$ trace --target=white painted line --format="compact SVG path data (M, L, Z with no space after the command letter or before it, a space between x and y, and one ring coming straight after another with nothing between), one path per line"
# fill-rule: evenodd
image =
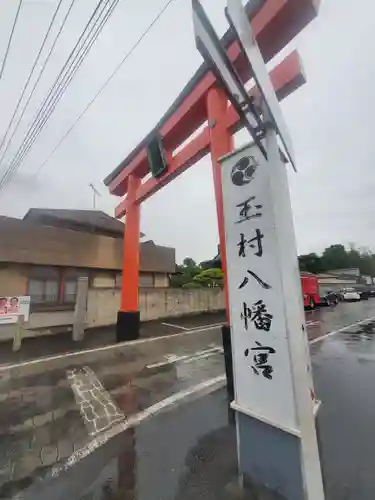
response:
M187 364L188 363L194 362L203 358L207 359L208 358L212 356L215 356L223 353L223 349L217 349L215 352L207 353L199 355L183 361L183 363Z
M164 335L166 336L155 337L113 344L106 346L58 355L40 358L28 361L13 364L1 365L0 368L0 372L15 368L21 368L25 366L35 365L43 363L46 363L60 359L69 358L73 358L79 356L96 352L103 352L109 350L121 348L125 346L130 346L144 343L155 342L160 340L171 339L172 335ZM371 317L348 326L317 338L310 342L315 343L322 340L328 336L333 335L358 324L375 319L375 317ZM202 328L184 331L180 333L173 335L173 337L177 337L199 333L201 332L213 330L218 328L218 326L214 325L206 328Z
M162 412L170 409L177 403L188 397L201 397L225 386L226 384L226 375L222 375L205 381L188 389L178 392L148 408L143 411L129 417L126 422L117 423L110 429L104 432L80 449L75 452L61 465L55 465L52 469L52 477L58 477L63 472L67 470L74 465L80 460L84 458L108 441L108 440L130 428L136 426L155 415Z
M161 323L162 325L175 328L180 329L187 331L191 329L184 327L178 325L167 323Z
M310 320L312 321L307 321L306 324L306 326L310 326L314 325L319 324L322 322L318 320L319 321Z
M173 364L177 362L190 360L193 361L198 358L205 355L210 354L217 354L221 352L223 348L216 346L211 348L194 352L196 353L185 355L179 356L173 355L175 354L165 356L166 361L157 362L152 364L146 365L146 368L150 369L168 365Z
M195 330L205 328L214 328L222 326L227 323L223 322L220 322L218 323L210 324L206 325L202 325L194 327L192 327L188 330Z
M348 330L353 327L370 321L375 320L375 316L362 320L333 331L309 341L310 344L314 344L323 340L338 333Z
M175 338L179 338L181 336L190 335L206 331L217 329L217 326L210 326L210 327L184 331L173 335L166 335L158 337L154 337L119 343L106 346L62 354L53 356L45 357L23 362L13 364L1 365L0 368L0 372L15 368L21 368L25 366L36 365L42 363L46 363L57 360L67 358L72 358L83 355L98 352L111 351L109 350L122 348L126 346L131 346L146 343Z
M217 323L203 325L193 326L188 328L175 324L167 323L163 322L162 325L176 328L181 329L187 331L199 330L209 328L214 328L219 327L225 324L225 322L221 322Z

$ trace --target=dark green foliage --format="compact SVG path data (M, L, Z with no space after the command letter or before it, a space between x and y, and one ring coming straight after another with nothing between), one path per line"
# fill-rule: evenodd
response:
M353 268L359 268L361 274L375 276L375 255L365 248L357 248L352 244L350 245L348 250L343 244L335 244L326 248L320 256L315 253L298 256L300 270L315 273L325 272L329 270Z
M196 288L211 287L223 287L223 273L221 269L203 269L192 259L187 257L183 261L183 265L176 265L176 273L171 278L170 283L170 287Z

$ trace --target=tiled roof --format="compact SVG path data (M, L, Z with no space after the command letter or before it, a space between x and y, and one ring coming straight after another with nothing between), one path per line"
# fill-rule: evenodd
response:
M65 227L70 229L105 234L111 234L121 236L124 231L124 224L120 221L99 210L82 210L60 209L53 209L31 208L24 217L23 220L36 223L58 227Z

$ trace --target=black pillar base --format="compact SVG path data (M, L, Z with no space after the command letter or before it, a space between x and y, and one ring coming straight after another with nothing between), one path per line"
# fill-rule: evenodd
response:
M140 311L127 311L129 312L118 311L117 319L116 334L116 342L121 342L139 339L140 333Z
M222 336L224 355L226 376L227 378L227 390L228 398L230 402L234 400L234 391L233 368L232 354L231 343L231 334L229 325L222 325Z

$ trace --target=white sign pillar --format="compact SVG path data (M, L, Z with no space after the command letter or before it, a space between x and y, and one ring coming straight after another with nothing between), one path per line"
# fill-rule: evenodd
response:
M226 239L227 265L235 392L235 399L231 406L237 413L239 460L240 472L257 484L265 485L285 495L288 500L324 500L324 495L314 417L315 400L302 301L301 289L286 169L281 159L275 130L267 129L265 143L268 161L254 144L246 146L222 159L223 196Z

